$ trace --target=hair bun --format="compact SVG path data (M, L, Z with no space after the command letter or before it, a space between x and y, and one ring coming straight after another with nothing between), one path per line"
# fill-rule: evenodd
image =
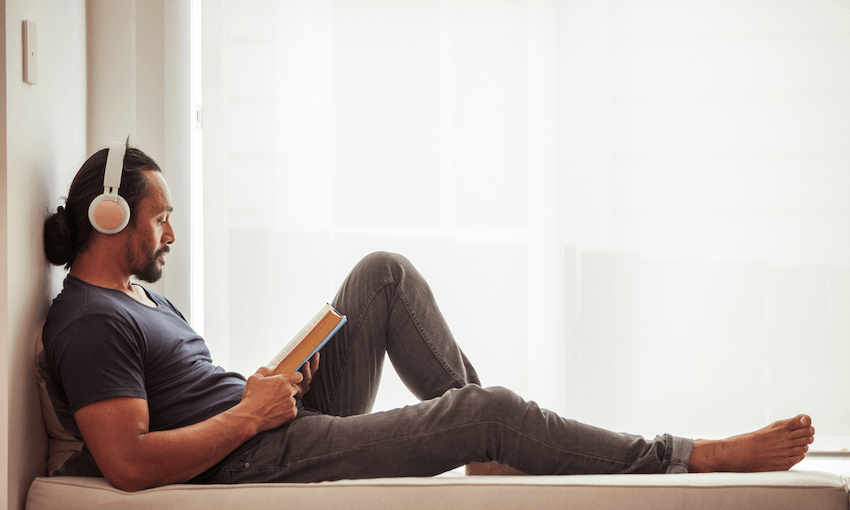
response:
M66 208L59 206L56 213L48 217L44 223L44 249L47 260L52 264L59 266L68 264L72 259L74 253L73 242L73 237Z

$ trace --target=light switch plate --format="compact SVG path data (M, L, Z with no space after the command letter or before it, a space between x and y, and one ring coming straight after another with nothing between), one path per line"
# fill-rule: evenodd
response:
M25 82L33 85L37 84L37 31L36 24L31 21L23 20L23 45L24 49L23 62L23 78Z

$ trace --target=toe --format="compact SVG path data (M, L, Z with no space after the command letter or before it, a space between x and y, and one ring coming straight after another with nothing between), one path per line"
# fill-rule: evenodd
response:
M780 421L786 429L793 430L804 430L807 428L811 427L812 420L809 416L804 414L801 414L789 419L788 419L783 422Z
M791 448L790 453L791 456L797 456L804 455L808 450L808 445L802 445L804 446L799 446Z

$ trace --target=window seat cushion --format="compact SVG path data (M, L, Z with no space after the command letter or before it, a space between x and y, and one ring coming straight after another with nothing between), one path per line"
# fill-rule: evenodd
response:
M405 478L339 481L307 484L173 485L128 494L114 488L101 478L57 477L38 477L30 487L26 510L116 508L129 510L154 508L188 510L196 509L284 507L339 508L371 510L407 508L418 509L456 508L489 510L514 508L555 509L605 509L620 508L643 509L735 509L746 508L848 510L848 478L810 470L750 474L730 473L654 475L510 476L442 476L430 478Z

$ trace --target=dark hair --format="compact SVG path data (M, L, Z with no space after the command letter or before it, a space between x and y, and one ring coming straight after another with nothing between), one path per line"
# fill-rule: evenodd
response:
M72 182L64 207L59 206L56 212L48 217L44 223L44 249L47 260L52 264L70 269L78 254L86 249L92 233L94 229L89 220L88 213L89 203L104 191L103 183L108 149L102 149L92 155L82 166ZM124 160L119 195L125 199L131 209L130 223L133 224L138 203L149 194L149 179L145 171L161 171L160 167L148 156L140 150L129 146L128 139Z

